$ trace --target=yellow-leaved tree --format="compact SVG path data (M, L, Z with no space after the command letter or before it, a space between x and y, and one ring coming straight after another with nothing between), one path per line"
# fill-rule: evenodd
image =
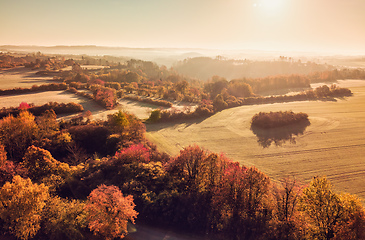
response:
M0 140L4 146L9 155L10 159L19 161L23 156L26 150L38 136L39 129L35 121L35 117L27 111L21 111L17 117L10 115L0 120Z
M348 194L338 194L333 191L330 183L326 177L316 177L311 182L308 187L305 188L302 195L299 199L299 209L304 215L307 221L309 238L312 239L326 240L331 239L364 239L365 230L365 211L360 201L356 196Z
M28 239L34 236L40 228L42 210L46 204L46 201L49 197L48 187L43 184L33 184L30 179L24 179L17 175L13 179L12 183L6 182L0 190L0 218L4 226L3 227L18 238L23 239Z

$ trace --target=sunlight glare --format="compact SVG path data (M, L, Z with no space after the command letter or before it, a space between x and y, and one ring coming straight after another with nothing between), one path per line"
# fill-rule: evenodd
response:
M268 14L270 15L274 14L274 15L279 13L284 6L284 0L257 0L253 5L255 8L258 7L265 11L267 15Z

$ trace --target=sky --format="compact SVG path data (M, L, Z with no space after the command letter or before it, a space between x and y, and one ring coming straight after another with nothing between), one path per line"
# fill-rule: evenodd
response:
M197 48L231 50L302 51L365 55L365 0L30 0L0 0L0 45L38 45L43 46L66 45L87 45L147 48Z

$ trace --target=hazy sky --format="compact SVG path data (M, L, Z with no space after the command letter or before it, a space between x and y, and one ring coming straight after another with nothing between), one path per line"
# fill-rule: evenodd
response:
M136 47L165 47L227 49L282 50L315 51L360 54L365 54L365 0L0 0L0 45L90 45Z

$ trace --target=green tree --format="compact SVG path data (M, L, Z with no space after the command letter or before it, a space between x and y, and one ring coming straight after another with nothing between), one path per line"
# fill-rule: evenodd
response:
M23 239L28 239L34 236L40 228L41 218L42 211L49 196L48 189L44 184L33 184L30 179L24 179L17 175L13 179L12 183L7 182L0 190L0 217L4 225L4 227L18 238Z

